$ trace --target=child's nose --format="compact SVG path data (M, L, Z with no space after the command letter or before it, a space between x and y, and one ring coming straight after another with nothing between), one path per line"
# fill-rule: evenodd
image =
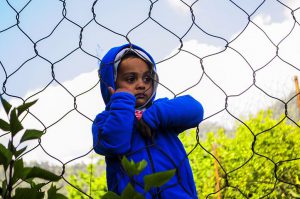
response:
M145 89L145 81L144 83L143 79L138 79L136 86L137 89Z

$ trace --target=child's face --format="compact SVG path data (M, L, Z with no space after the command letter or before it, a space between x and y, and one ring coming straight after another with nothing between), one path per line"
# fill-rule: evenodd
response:
M151 73L147 64L142 59L134 57L130 57L121 61L121 62L118 68L117 74L116 85L117 89L120 89L125 90L133 94L136 98L136 107L139 107L145 104L152 95L153 91L153 81L151 77Z

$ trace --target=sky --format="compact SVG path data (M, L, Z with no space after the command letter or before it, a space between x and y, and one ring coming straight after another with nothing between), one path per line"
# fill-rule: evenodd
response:
M82 1L78 0L66 1L66 11L63 11L63 1L32 1L24 8L27 1L10 1L12 8L4 1L0 1L0 59L1 63L0 80L3 84L7 73L6 91L8 94L21 97L30 101L38 99L37 103L29 110L35 117L28 115L23 119L26 128L47 129L41 140L42 147L34 148L39 143L35 142L28 143L35 149L23 157L27 160L38 160L56 163L69 161L88 153L92 147L91 120L104 109L98 82L99 80L97 73L99 61L110 48L127 42L126 37L132 42L145 48L156 60L160 82L163 86L158 86L157 97L174 97L173 93L181 95L190 94L204 105L205 117L204 123L215 122L229 128L237 121L223 109L228 96L228 111L240 120L277 102L276 98L284 100L294 89L294 75L300 76L300 45L300 8L300 1L250 0L228 1L213 0L190 1L160 0L155 2L150 10L151 1L131 0L124 1L104 0L97 2L94 7L95 20L93 20L92 6L94 2L90 0ZM13 105L19 105L22 100L4 95ZM72 162L90 161L91 154ZM19 12L19 25L16 25L16 12ZM191 6L195 19L194 25L189 6ZM9 138L3 135L0 142L6 142ZM81 29L83 30L81 44L79 37ZM181 39L183 44L182 51L179 52ZM297 22L295 22L291 14L292 9ZM76 109L74 109L74 97L76 97ZM0 116L5 117L1 107ZM43 149L57 160L44 153ZM33 45L36 45L37 56ZM256 87L253 84L254 74Z

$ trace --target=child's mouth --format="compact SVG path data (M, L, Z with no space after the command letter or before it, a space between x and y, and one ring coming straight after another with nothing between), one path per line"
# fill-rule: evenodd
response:
M143 94L138 94L134 96L138 99L142 99L146 97L146 95L142 93Z

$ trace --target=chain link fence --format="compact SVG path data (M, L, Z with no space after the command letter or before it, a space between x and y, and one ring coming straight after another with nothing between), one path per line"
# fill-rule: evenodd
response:
M289 159L275 160L271 157L259 153L255 146L261 135L271 131L286 119L293 125L299 129L297 107L293 105L299 96L294 90L293 78L300 73L299 46L300 30L300 4L296 1L230 1L161 1L136 1L132 0L124 1L46 1L40 2L35 0L14 2L2 0L0 4L0 57L2 90L1 96L8 99L13 105L39 99L37 103L22 120L27 126L41 129L46 133L39 141L31 143L31 148L22 156L30 161L35 160L48 161L60 166L63 176L68 165L84 162L90 163L90 157L93 152L90 128L95 115L104 109L99 87L99 79L97 75L98 65L102 57L110 47L126 43L134 43L144 47L153 55L157 62L158 73L160 77L158 96L174 97L189 93L203 103L205 110L205 119L197 132L193 150L187 152L191 155L196 148L204 151L216 160L215 165L223 174L224 181L215 194L229 187L236 189L246 198L250 197L237 187L230 184L229 175L246 166L256 156L262 157L274 167L272 176L276 179L272 186L274 191L278 183L284 183L299 189L300 184L280 178L277 174L280 165L288 161L299 165L299 156ZM235 122L247 128L254 141L247 146L252 149L253 155L237 168L227 172L215 152L207 149L201 142L201 137L215 125L233 128ZM272 108L285 116L273 126L261 132L253 132L245 117L273 104L278 104ZM9 139L6 133L1 132L0 137L3 144ZM269 197L271 191L260 197ZM68 183L68 179L62 178Z

